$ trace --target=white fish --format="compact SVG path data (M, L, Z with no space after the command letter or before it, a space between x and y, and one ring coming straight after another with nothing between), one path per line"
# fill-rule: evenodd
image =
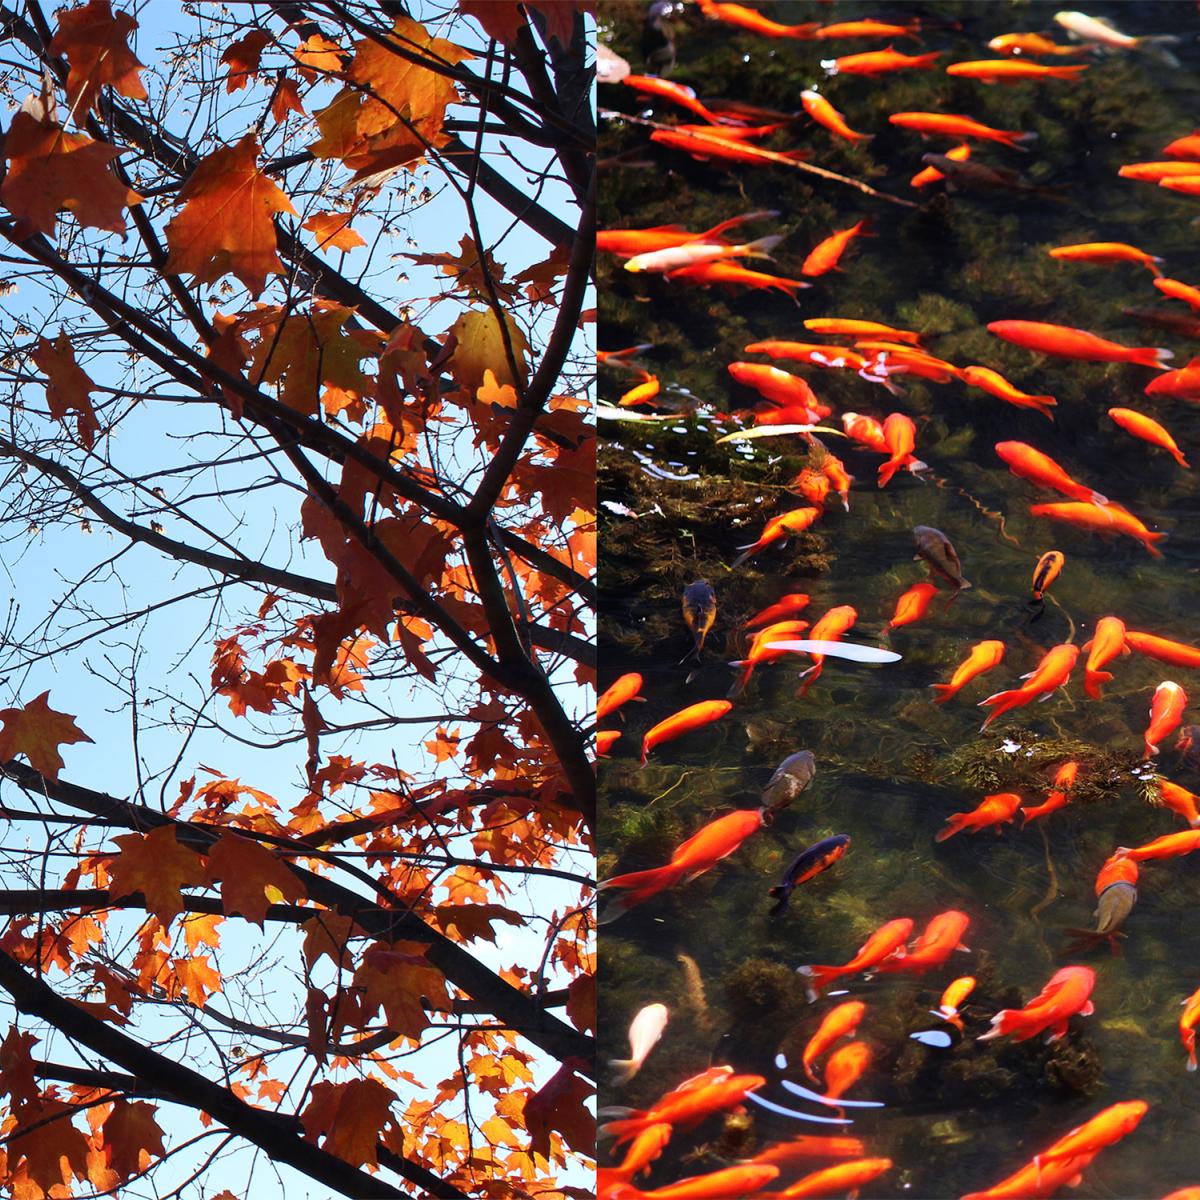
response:
M1092 17L1080 11L1061 11L1055 14L1054 21L1077 39L1101 45L1113 50L1144 50L1154 54L1167 64L1178 68L1180 64L1175 56L1161 47L1167 44L1177 44L1181 39L1174 35L1160 35L1136 37L1122 33L1106 19Z
M737 257L770 258L770 253L783 239L783 235L770 235L750 242L734 245L723 242L692 241L681 245L649 252L629 258L624 265L625 270L631 272L663 272L696 264Z
M840 642L803 639L799 640L788 640L770 643L765 649L781 650L803 653L807 652L864 663L892 663L900 660L902 656L896 652L871 646Z
M616 1075L616 1082L623 1084L632 1079L640 1069L650 1052L660 1039L670 1017L667 1007L660 1003L652 1003L642 1008L633 1018L629 1031L631 1057L626 1060L609 1060Z
M723 436L717 440L717 444L733 441L744 441L767 437L815 432L822 432L844 437L848 436L842 431L835 428L818 425L802 425L765 425L737 431Z

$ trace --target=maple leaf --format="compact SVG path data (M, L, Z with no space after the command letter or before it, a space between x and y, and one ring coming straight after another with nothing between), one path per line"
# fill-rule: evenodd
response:
M499 300L510 305L516 300L515 290L503 282L504 266L495 261L488 249L481 254L474 240L467 234L461 238L458 256L447 252L406 255L416 264L437 266L442 273L453 280L452 288L466 292L469 297L487 302L492 299L487 286L489 281Z
M129 1102L118 1098L102 1127L107 1164L123 1181L149 1167L152 1157L162 1157L165 1153L162 1130L155 1119L156 1106L143 1101Z
M110 897L114 900L137 893L142 893L148 911L154 914L165 927L185 907L180 890L182 886L203 886L206 881L203 858L178 842L173 825L164 825L146 834L130 833L113 838L120 849L110 865Z
M22 1105L38 1096L40 1090L35 1078L32 1049L41 1039L28 1033L22 1033L13 1025L0 1047L0 1094L8 1093L14 1105Z
M595 1153L596 1120L583 1103L592 1095L594 1088L577 1074L578 1070L590 1071L590 1065L569 1057L541 1089L528 1095L523 1114L526 1127L530 1134L530 1151L548 1159L550 1155L550 1131L558 1131L573 1150L589 1155Z
M310 82L320 74L336 73L340 72L346 52L341 50L336 43L319 34L312 34L292 54L304 70L306 77Z
M141 202L141 196L120 184L108 165L122 153L114 147L80 134L67 133L62 126L20 110L14 117L4 140L4 154L11 164L0 188L0 201L16 217L52 239L56 233L56 214L64 210L72 212L81 225L123 234L126 227L122 209Z
M18 754L24 754L31 765L49 780L57 779L59 771L64 764L57 748L61 745L94 741L75 725L75 717L51 709L48 704L49 691L45 691L22 708L6 708L0 711L0 719L3 723L0 733L0 762L9 761Z
M274 94L271 101L271 113L277 123L282 123L289 111L295 112L302 116L306 115L299 93L299 81L283 75L277 80Z
M219 970L209 965L209 955L200 955L187 958L173 958L170 963L170 970L164 985L168 999L175 999L182 993L190 1003L202 1009L211 994L222 990L222 980Z
M255 132L247 133L235 146L218 149L199 164L177 196L184 208L165 227L170 254L164 268L167 273L188 272L199 282L210 283L228 272L236 275L254 298L261 294L268 274L282 274L283 268L277 253L277 234L271 217L277 213L296 214L289 198L257 167L259 144Z
M376 942L364 952L362 961L354 977L354 985L365 990L364 1012L368 1015L381 1007L389 1029L416 1042L429 1023L423 999L434 1007L449 1008L450 1002L443 974L426 960L424 947L418 943L399 942L390 947Z
M51 416L65 423L69 411L76 411L78 435L85 448L90 449L100 427L91 402L90 393L95 384L76 361L72 344L64 330L52 343L41 336L31 356L34 362L47 376L46 397Z
M69 1185L73 1176L81 1181L87 1179L89 1146L87 1136L71 1122L75 1107L54 1099L34 1101L20 1107L17 1128L6 1135L10 1168L23 1154L24 1160L8 1182L15 1198L36 1197L55 1189L54 1195L70 1194Z
M572 1022L578 1029L596 1031L597 1025L597 999L596 978L594 974L584 974L572 979L568 986L568 997L566 1005L566 1011Z
M488 36L508 46L515 45L521 29L527 24L522 4L514 0L458 0L458 8L465 15L475 18Z
M226 94L246 88L256 78L263 50L272 40L271 33L256 28L229 46L221 57L221 63L228 64L230 69L226 82Z
M348 226L355 214L352 210L348 212L330 211L316 214L305 221L302 227L313 233L318 249L330 248L346 251L368 244L359 234Z
M472 396L485 384L485 371L490 369L498 385L525 383L528 373L528 341L510 314L503 313L504 324L507 328L516 370L515 375L508 357L501 325L492 309L484 311L471 311L461 314L448 332L455 342L450 361L450 368L457 382Z
M557 40L564 49L571 45L576 27L576 13L596 12L596 0L542 0L542 3L534 3L529 6L536 10L545 20L545 41Z
M305 890L299 879L286 866L283 861L253 839L226 831L208 853L207 875L210 883L220 882L222 903L227 915L238 913L261 928L269 903L265 889L274 888L293 904L305 896Z
M377 1145L383 1126L392 1120L390 1110L397 1097L391 1090L375 1079L367 1078L339 1084L323 1081L313 1085L309 1104L299 1116L307 1137L315 1143L323 1137L323 1150L356 1166L378 1166Z
M432 910L432 917L448 936L463 942L480 939L495 943L497 936L490 923L498 920L513 926L520 926L525 923L521 916L500 905L492 904L442 904Z
M350 917L331 911L322 911L304 923L301 927L305 934L303 952L306 967L311 971L323 954L339 969L350 964L352 956L347 944L350 937L363 937L363 932Z
M129 37L138 27L137 21L126 12L118 12L114 17L108 0L91 0L81 8L61 11L58 15L59 28L49 46L51 55L65 55L70 66L66 87L69 102L77 124L82 126L91 107L99 108L99 94L101 86L112 85L119 94L130 99L145 100L147 93L140 79L139 70L143 65L134 55L128 44Z
M438 725L434 739L426 740L423 745L435 758L438 763L455 757L460 751L460 732L458 728L452 731L443 726Z

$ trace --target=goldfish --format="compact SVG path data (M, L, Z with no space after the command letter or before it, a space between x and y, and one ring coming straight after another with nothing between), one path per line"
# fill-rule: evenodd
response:
M1174 1190L1166 1196L1162 1197L1162 1200L1200 1200L1200 1186L1189 1186Z
M647 1127L633 1139L622 1163L617 1168L610 1168L611 1176L625 1182L631 1180L640 1172L648 1169L650 1163L660 1157L672 1134L672 1127L666 1123L660 1123Z
M701 1176L693 1176L646 1192L629 1187L613 1200L729 1200L733 1197L743 1197L753 1195L779 1175L779 1168L763 1165L739 1165L720 1169Z
M1041 555L1035 567L1031 581L1032 599L1036 602L1041 602L1045 593L1061 572L1065 563L1065 556L1057 550L1052 550Z
M1127 243L1113 242L1099 242L1070 245L1054 248L1049 251L1051 257L1062 260L1081 261L1096 263L1135 262L1148 268L1157 277L1161 277L1162 273L1157 266L1164 261L1161 257L1151 255Z
M649 375L645 380L623 394L618 401L618 407L628 407L651 402L659 393L661 389L661 384L658 377Z
M1136 886L1140 874L1137 862L1122 854L1115 853L1106 860L1096 878L1094 885L1094 894L1098 897L1116 883L1123 883L1130 886Z
M669 1019L669 1012L666 1006L660 1003L652 1003L640 1009L631 1022L628 1034L630 1044L631 1056L626 1060L610 1060L609 1065L615 1073L615 1081L621 1085L630 1081L638 1072L653 1048L661 1038Z
M712 132L702 132L696 129L683 130L678 129L655 129L650 136L650 141L683 151L699 160L721 159L739 163L784 165L791 167L812 157L812 152L804 148L785 151L774 151L755 146Z
M962 574L961 562L953 545L943 532L933 527L921 525L912 528L915 551L914 559L925 561L932 575L944 578L960 591L973 587Z
M1018 688L997 693L980 702L980 706L987 706L993 709L981 727L981 731L986 729L997 717L1014 708L1023 706L1040 695L1049 695L1058 688L1066 684L1080 652L1079 647L1068 644L1060 644L1048 651L1035 670L1021 677L1029 681Z
M907 343L915 346L919 345L923 335L912 331L897 329L882 323L866 320L839 318L814 318L803 321L805 328L822 335L855 337L864 336L874 336L887 337L893 341Z
M886 375L874 370L865 356L852 349L821 344L802 343L775 339L769 339L747 345L744 349L748 353L764 353L775 359L788 359L830 369L852 369L871 382L881 384L894 394L901 394L896 386L887 379Z
M958 367L917 348L896 343L869 339L860 339L856 341L856 349L873 352L874 358L870 366L885 374L892 373L910 375L937 383L946 383L958 376Z
M1089 47L1071 46L1062 46L1037 33L1013 33L993 38L988 44L988 48L996 52L1014 55L1026 54L1038 56L1075 56L1089 52Z
M1171 175L1160 178L1157 185L1163 189L1193 196L1200 195L1200 169L1193 173L1184 175Z
M955 63L946 67L946 73L951 76L973 79L987 84L998 83L1015 83L1047 79L1073 80L1089 69L1087 65L1051 66L1021 61L1014 58L985 60Z
M1058 403L1052 395L1036 395L1023 392L997 372L983 366L969 366L958 370L958 377L969 386L975 387L1016 407L1030 408L1053 420L1053 415L1048 410Z
M1178 43L1180 39L1174 35L1148 35L1135 37L1121 33L1105 18L1095 18L1078 11L1063 11L1055 14L1054 20L1070 34L1084 41L1098 44L1114 50L1146 50L1156 53L1168 66L1179 67L1179 61L1167 51L1160 49L1161 45Z
M944 52L935 52L912 56L907 56L889 47L880 51L873 51L837 58L828 69L831 75L843 74L876 75L902 70L932 70Z
M823 508L832 489L831 482L825 474L806 466L790 484L786 485L788 490L799 494L814 505Z
M869 970L893 954L904 955L904 944L912 931L913 923L910 918L897 918L886 923L873 933L846 964L839 966L825 965L803 966L796 969L804 980L810 1002L814 1002L821 991L837 979Z
M999 833L998 825L1014 821L1017 809L1022 805L1022 797L1015 793L1000 793L986 796L975 809L968 812L952 814L947 820L947 825L935 835L935 842L942 842L966 829L974 834L984 827L996 826Z
M769 520L760 536L755 542L737 548L742 551L731 565L731 569L735 569L760 550L778 541L784 540L811 527L821 515L821 509L814 507L801 507L780 515Z
M1195 403L1200 402L1200 357L1194 357L1182 368L1168 371L1151 382L1144 390L1144 394L1151 396L1163 396Z
M829 868L845 854L851 843L850 836L839 834L821 840L803 851L794 859L785 872L781 884L769 889L768 895L778 900L770 911L772 917L780 915L786 910L792 892L794 888L812 879Z
M596 721L600 721L626 703L632 701L645 701L639 694L644 681L639 673L629 673L618 678L598 699L596 709Z
M597 732L595 736L597 753L600 757L606 757L612 748L621 736L621 731L603 731Z
M1152 347L1127 347L1074 328L1039 322L1008 320L988 323L987 329L995 335L1014 344L1042 353L1087 361L1126 362L1142 365L1166 371L1165 361L1173 356L1171 351Z
M1200 289L1177 280L1159 277L1154 280L1154 286L1171 298L1178 299L1186 303L1193 311L1200 310Z
M819 40L829 40L843 38L878 37L882 38L901 37L909 37L919 40L920 20L915 18L904 24L887 23L871 19L835 23L818 28L814 36Z
M919 133L923 136L936 135L968 139L972 138L999 142L1015 149L1028 149L1023 143L1034 140L1038 135L1026 132L995 129L962 115L953 114L918 112L901 112L889 116L890 123Z
M856 142L870 140L874 135L856 132L849 127L843 115L825 98L816 91L809 89L801 92L801 102L805 112L818 124L836 135L852 142Z
M887 444L884 437L882 424L873 418L862 414L847 412L842 415L843 428L848 437L873 451L883 454L888 454Z
M744 1161L765 1163L782 1167L791 1166L797 1160L812 1158L859 1158L864 1152L864 1144L859 1138L832 1136L797 1135L788 1141L777 1143L754 1155L752 1159Z
M1159 793L1163 806L1180 816L1193 828L1200 827L1200 810L1196 807L1200 798L1186 788L1164 779L1159 782Z
M810 640L819 641L839 641L857 620L857 611L851 606L837 606L824 614L811 629ZM801 678L805 681L799 695L806 695L810 687L822 673L825 655L813 652L811 656L815 665L802 673Z
M1194 1073L1197 1068L1196 1039L1196 1029L1200 1021L1200 989L1198 989L1182 1003L1184 1011L1180 1015L1179 1026L1182 1043L1187 1053L1186 1070Z
M1159 422L1133 409L1115 407L1108 410L1108 416L1118 425L1132 435L1168 451L1183 468L1190 469L1189 464L1170 433Z
M617 350L605 351L597 349L596 354L597 364L633 371L643 374L630 360L640 354L654 348L654 343L645 343Z
M804 610L810 603L809 595L802 593L789 593L773 604L766 607L744 622L744 627L748 629L758 625L768 624L786 618Z
M805 40L815 37L820 23L808 23L796 25L786 25L775 22L756 10L735 3L722 3L715 0L698 0L700 9L705 16L742 29L772 37Z
M832 270L839 269L840 260L852 241L857 237L867 235L868 231L868 220L864 218L851 227L838 231L821 241L807 256L801 268L801 274L809 277L820 276Z
M944 179L946 175L934 166L926 166L910 179L910 186L919 189ZM971 151L969 143L964 143L946 152L945 157L953 162L961 162L969 160Z
M1073 1129L1034 1158L1034 1163L1040 1166L1098 1152L1122 1139L1134 1131L1148 1110L1148 1104L1140 1099L1113 1104L1083 1124Z
M687 657L695 656L698 662L707 635L715 622L717 611L716 596L714 590L706 580L700 579L688 585L682 595L681 608L684 621L694 638L694 649Z
M1089 1016L1095 1011L1089 998L1095 983L1095 973L1089 968L1081 966L1068 966L1057 971L1038 995L1021 1009L1000 1011L991 1019L991 1029L976 1040L987 1040L1012 1034L1017 1042L1026 1040L1045 1030L1051 1031L1047 1041L1055 1041L1066 1034L1069 1017L1074 1015Z
M963 1025L960 1012L962 1004L975 988L977 980L973 977L965 976L956 979L944 990L939 1002L939 1008L930 1012L951 1024L962 1033Z
M846 471L844 465L840 459L826 451L820 463L820 468L829 480L833 489L840 496L845 511L849 512L849 493L853 478Z
M827 405L817 402L811 407L800 404L791 404L754 413L754 425L759 426L805 424L815 424L831 413L832 409Z
M737 264L720 261L695 264L668 272L666 278L675 279L693 280L703 285L720 284L766 290L775 289L786 294L794 295L796 291L814 286L802 280L795 280L749 269Z
M1136 904L1139 869L1135 862L1113 855L1105 863L1097 877L1094 889L1098 901L1094 914L1098 921L1096 930L1071 929L1065 930L1077 939L1066 952L1074 953L1100 941L1107 941L1113 954L1119 953L1117 939L1126 936L1118 930Z
M1195 160L1200 158L1200 131L1194 131L1193 133L1173 141L1163 149L1163 153L1179 158Z
M1116 504L1102 506L1092 503L1055 503L1029 506L1031 516L1055 519L1097 532L1109 532L1122 533L1138 539L1153 557L1163 557L1154 543L1167 537L1165 533L1150 531L1140 520Z
M936 585L926 582L921 582L912 586L898 599L894 613L887 627L889 631L922 619L925 615L938 590Z
M690 232L677 225L665 225L642 230L603 230L596 233L597 249L627 257L686 244L693 241L709 242L717 240L722 234L738 225L756 220L775 217L779 215L775 210L757 210L722 221L708 230L696 233ZM647 345L634 348L640 350L651 348Z
M687 1081L658 1099L649 1109L632 1111L629 1116L609 1122L599 1128L598 1134L614 1137L614 1146L619 1146L637 1136L650 1126L664 1123L676 1128L691 1128L711 1115L740 1105L748 1094L763 1086L767 1080L759 1075L734 1075L729 1067L721 1067Z
M861 1077L870 1066L872 1058L871 1051L865 1042L853 1041L840 1047L831 1054L825 1066L826 1088L823 1098L828 1102L835 1101L843 1096Z
M911 419L904 414L891 412L886 418L883 424L883 435L886 448L890 455L889 460L880 466L878 472L879 488L885 487L897 470L911 462L913 458L912 451L915 445L915 426Z
M893 1168L892 1159L883 1158L878 1159L862 1159L855 1162L838 1164L810 1174L776 1194L776 1200L799 1200L803 1198L839 1195L844 1192L855 1197L860 1187Z
M825 1016L805 1047L802 1058L802 1066L809 1079L818 1082L818 1076L814 1068L816 1061L839 1040L847 1036L853 1037L866 1011L865 1003L857 1001L848 1001L838 1005Z
M1082 1173L1092 1161L1095 1155L1083 1155L1042 1167L1032 1161L1012 1175L985 1191L965 1195L959 1200L1043 1200L1052 1196L1063 1187L1076 1185L1081 1181Z
M1115 853L1119 857L1128 859L1136 863L1182 856L1191 853L1200 848L1200 828L1188 830L1162 836L1138 847L1118 847Z
M630 74L620 81L626 86L642 94L654 96L686 109L712 125L722 124L726 119L707 108L697 97L693 89L684 85L655 76L649 76Z
M962 944L962 939L971 919L961 911L949 910L932 918L921 935L908 949L904 956L882 962L876 969L879 973L899 972L921 974L943 964L955 950L967 951L968 947Z
M1159 183L1163 178L1176 177L1184 177L1200 175L1200 163L1171 161L1169 162L1142 162L1123 165L1117 173L1121 177L1141 181ZM1155 281L1155 287L1161 283L1169 281ZM1159 290L1167 291L1166 287Z
M708 700L687 706L656 724L644 735L641 762L644 767L650 751L658 745L719 719L730 711L732 704L725 700Z
M985 640L974 645L969 655L956 669L948 683L931 685L938 694L933 703L944 704L960 691L965 685L980 675L994 668L1003 660L1005 649L1003 642L993 640Z
M758 392L765 398L781 405L803 405L814 408L821 403L806 380L771 365L742 362L729 363L727 369L735 381Z
M1145 633L1134 631L1128 631L1125 636L1126 644L1130 649L1147 656L1177 666L1196 668L1200 666L1200 649L1168 639Z
M1009 441L994 444L996 453L1005 463L1011 473L1042 487L1050 488L1082 503L1104 505L1108 503L1105 496L1076 481L1053 459L1024 442Z
M616 889L627 890L628 894L611 901L600 919L601 923L610 922L637 905L679 882L689 882L706 872L719 861L731 854L750 836L764 825L765 819L761 809L736 810L707 824L677 848L670 862L662 867L619 875L600 882L598 891Z
M730 666L741 667L742 672L729 691L728 698L733 699L742 694L748 683L756 666L765 662L772 662L785 655L789 651L772 649L772 643L784 638L797 636L807 630L810 622L792 619L773 623L755 634L744 659L731 662Z
M815 757L810 751L804 750L790 755L779 764L761 795L761 805L773 812L790 805L812 782L817 770ZM822 848L820 855L814 854L810 864L801 864L799 860L810 852L805 852L790 866L784 881L795 872L802 874L805 868L834 847L819 843ZM843 851L849 844L848 837L843 844ZM794 884L802 883L805 879L795 879ZM830 866L836 857L825 864Z
M625 261L624 270L634 273L647 272L666 272L682 267L718 259L742 257L769 258L770 252L783 240L782 235L769 235L750 242L733 245L722 242L693 241L680 245L633 256Z
M1079 764L1073 761L1062 765L1056 774L1053 789L1044 804L1021 809L1023 829L1031 820L1040 818L1064 807L1069 803L1068 791L1074 786Z
M1188 703L1187 695L1181 687L1172 681L1163 681L1155 690L1150 711L1150 723L1144 735L1146 750L1145 757L1149 758L1159 753L1159 743L1177 729L1182 721L1182 717Z

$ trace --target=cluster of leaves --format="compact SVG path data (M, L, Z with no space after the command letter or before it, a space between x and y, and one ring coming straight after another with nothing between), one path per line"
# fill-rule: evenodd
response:
M594 1135L591 1037L596 1023L590 899L594 797L586 689L594 687L595 462L586 335L594 226L586 0L461 0L457 5L259 0L233 7L148 4L135 16L91 0L48 17L33 0L15 12L0 4L8 64L0 225L16 320L0 334L0 372L11 413L0 436L0 525L37 624L0 633L0 670L15 702L0 712L0 775L24 797L1 810L14 831L0 860L0 991L12 1015L0 1051L0 1184L21 1200L127 1188L152 1172L159 1191L210 1196L264 1159L347 1196L583 1197ZM81 725L30 691L52 662ZM78 539L99 524L121 548L91 553ZM387 256L385 246L408 233L409 253ZM66 583L40 607L46 576Z

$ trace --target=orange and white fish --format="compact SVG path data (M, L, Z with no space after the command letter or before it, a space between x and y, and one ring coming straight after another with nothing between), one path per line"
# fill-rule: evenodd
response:
M714 241L731 228L755 220L777 217L778 212L757 210L725 220L702 232L690 232L675 224L659 226L646 229L623 229L598 231L596 237L596 249L627 257L697 241L708 242ZM649 345L633 348L639 350L650 349Z
M1177 666L1193 668L1200 668L1200 648L1153 635L1135 631L1127 631L1125 637L1127 646L1132 650L1149 657Z
M1158 421L1133 409L1114 407L1108 410L1108 416L1119 426L1132 435L1168 451L1183 468L1190 469L1189 464L1172 436Z
M997 693L980 702L980 706L993 708L981 727L981 731L986 729L997 717L1014 708L1023 706L1039 696L1048 696L1058 688L1066 685L1081 649L1072 644L1060 644L1048 651L1035 670L1022 677L1028 681L1021 687Z
M1091 503L1061 503L1034 505L1029 508L1030 515L1060 520L1094 532L1109 533L1122 533L1137 539L1153 557L1161 558L1162 554L1154 544L1166 537L1165 533L1151 531L1137 518L1120 506L1110 502L1106 507Z
M1007 466L1010 472L1039 486L1052 489L1083 503L1103 505L1108 503L1107 498L1098 492L1076 481L1054 460L1026 443L1014 441L995 443L994 450Z
M845 1194L855 1197L863 1185L892 1169L893 1163L890 1158L862 1159L855 1162L841 1163L818 1171L804 1177L781 1192L775 1193L774 1200L804 1200L811 1197L825 1197Z
M616 1083L625 1084L637 1074L651 1051L661 1038L669 1019L669 1010L662 1003L652 1003L639 1010L632 1019L628 1033L631 1054L628 1060L609 1060L609 1066L613 1069Z
M1000 1011L992 1018L990 1030L976 1040L989 1040L1003 1036L1012 1035L1016 1041L1026 1040L1045 1030L1049 1030L1048 1042L1058 1040L1067 1032L1069 1018L1074 1015L1089 1016L1095 1011L1089 998L1095 983L1095 972L1085 966L1067 966L1056 972L1038 995L1021 1009Z
M1193 311L1200 310L1200 289L1177 280L1166 278L1156 278L1153 285L1170 298L1181 300L1187 304Z
M851 606L835 606L824 614L812 628L808 639L816 641L839 641L857 620L857 611ZM824 655L813 651L810 655L815 665L800 674L804 684L799 693L801 697L805 696L813 683L820 677L825 659Z
M809 621L790 619L772 623L754 635L745 658L731 662L731 666L742 668L742 672L727 694L729 699L734 699L742 694L749 682L755 667L763 663L775 661L790 651L772 648L772 643L788 638L796 638L809 627Z
M1177 35L1151 35L1133 36L1122 33L1107 19L1096 18L1079 11L1062 11L1055 14L1054 21L1074 37L1086 42L1104 46L1111 50L1139 50L1157 54L1168 66L1179 67L1179 61L1161 46L1179 43L1180 39Z
M1073 1129L1035 1157L1033 1161L1039 1166L1097 1153L1101 1150L1121 1140L1135 1130L1148 1110L1148 1104L1140 1099L1112 1104L1086 1122Z
M1045 593L1061 572L1065 563L1065 557L1060 551L1050 550L1040 556L1035 566L1031 582L1032 600L1036 602L1042 602Z
M826 69L832 75L876 75L903 70L934 70L937 61L945 52L935 52L912 56L905 55L889 47L884 50L867 52L838 58Z
M644 735L641 762L644 767L649 753L654 747L719 719L731 710L732 704L725 700L709 700L690 705L657 723Z
M1021 795L1014 793L997 793L984 798L976 808L968 812L955 813L947 818L947 825L935 835L935 841L940 843L954 836L965 829L974 834L981 829L994 826L999 834L999 825L1012 822L1023 801Z
M731 569L735 569L760 550L778 541L784 540L809 528L822 514L822 510L815 507L800 507L769 520L762 533L755 542L739 548L742 552L731 565Z
M744 622L744 628L752 628L758 625L768 624L785 619L805 609L810 604L810 596L803 593L789 593L773 604L763 609Z
M600 721L626 703L634 700L645 701L639 694L643 685L643 677L637 673L628 673L618 678L598 699L596 709L596 721Z
M801 268L801 274L809 277L820 276L832 270L839 269L839 262L852 241L858 237L868 235L868 219L862 219L852 226L834 233L823 240L808 254Z
M633 256L624 262L624 269L632 273L662 273L704 262L736 257L770 258L770 253L783 239L783 235L769 235L750 242L733 245L723 242L692 241L685 244Z
M1177 857L1192 853L1200 848L1200 828L1188 830L1162 836L1138 847L1118 847L1115 853L1115 857L1126 858L1136 863Z
M707 17L740 28L767 36L808 41L816 35L820 24L815 22L795 25L784 25L767 18L763 13L739 4L718 2L718 0L698 0L700 10Z
M884 924L873 933L846 964L839 966L824 965L802 966L796 969L804 980L810 1002L815 1002L821 991L836 979L870 970L892 955L904 955L904 945L912 931L913 923L910 918L898 918Z
M954 1026L963 1033L963 1025L961 1017L961 1006L976 986L976 978L969 976L956 978L944 991L939 1002L939 1007L931 1012Z
M980 675L994 668L1003 660L1005 649L1003 642L995 640L985 640L974 645L969 656L957 667L949 683L931 685L938 694L934 701L937 705L945 703L955 695L968 683Z
M1059 66L1048 66L1012 58L995 60L980 60L951 64L946 67L946 73L951 76L972 79L987 84L1000 83L1011 84L1046 79L1075 80L1081 74L1089 69L1087 65Z
M1150 347L1127 347L1107 340L1082 330L1047 323L1015 320L989 322L987 329L995 335L1009 342L1040 353L1087 361L1122 362L1134 363L1166 371L1165 361L1172 357L1172 351Z
M1149 758L1159 753L1159 744L1180 726L1189 699L1182 688L1172 681L1163 681L1155 690L1150 710L1150 722L1144 735L1146 749L1145 757Z
M1158 265L1164 261L1161 257L1151 255L1127 243L1113 242L1098 242L1094 243L1075 244L1053 248L1049 252L1051 257L1062 260L1109 264L1119 262L1135 262L1148 268L1157 278L1163 275Z
M1032 820L1039 819L1068 805L1070 798L1068 794L1074 785L1079 767L1077 762L1071 761L1062 765L1056 774L1054 781L1054 787L1044 804L1021 808L1022 829Z
M878 472L878 483L880 488L885 487L898 469L909 464L913 459L912 452L915 446L915 426L912 420L904 414L893 412L884 419L882 430L886 450L890 456L888 461L880 466Z
M925 616L930 604L939 592L935 584L927 582L921 582L912 586L898 599L893 616L886 627L888 631L916 622Z
M1179 1021L1179 1026L1182 1043L1187 1053L1186 1069L1190 1072L1197 1071L1196 1030L1200 1022L1200 987L1192 995L1182 1002L1183 1008Z
M996 129L959 114L920 112L903 112L890 115L888 119L891 124L917 132L924 136L949 136L961 139L974 139L1000 142L1015 149L1027 149L1026 143L1036 139L1036 134L1019 131Z
M999 36L989 41L988 48L994 51L1013 55L1056 56L1076 56L1089 53L1092 47L1073 45L1060 45L1042 35L1035 33L1014 33Z
M774 403L787 406L799 404L814 409L820 405L820 401L806 380L769 364L742 362L729 363L727 370L736 382L752 389Z
M843 1096L862 1076L871 1064L872 1056L870 1049L863 1041L853 1041L836 1049L828 1060L825 1067L826 1089L823 1097L826 1102L835 1101Z
M1183 787L1165 779L1158 782L1159 795L1164 806L1183 818L1191 828L1200 827L1200 810L1198 806L1200 797Z
M868 366L881 374L910 375L940 384L949 382L959 377L959 370L955 365L917 348L902 344L874 339L857 339L856 348L874 355Z
M1031 394L1023 392L997 372L989 368L975 365L959 369L957 373L960 380L1016 407L1034 409L1053 421L1053 414L1047 410L1056 406L1057 402L1053 396Z
M809 1040L803 1053L802 1064L805 1073L811 1081L820 1082L814 1068L815 1063L841 1038L854 1035L866 1011L865 1003L857 1001L847 1001L838 1005L827 1014Z
M1111 681L1113 676L1101 669L1119 655L1128 655L1130 650L1126 643L1126 631L1124 623L1116 616L1105 616L1097 622L1094 635L1082 648L1088 655L1085 671L1084 691L1094 699L1102 699L1101 685Z
M675 1128L690 1128L713 1114L735 1108L744 1102L746 1095L764 1086L766 1078L758 1075L735 1075L729 1066L712 1069L685 1082L659 1098L648 1109L632 1111L628 1116L601 1125L597 1133L614 1138L614 1147L636 1137L652 1125L665 1123Z
M803 109L815 122L836 135L852 142L869 141L874 135L856 132L849 127L844 117L828 100L815 90L808 89L801 92L800 96Z
M945 963L954 951L970 951L961 941L971 920L966 914L956 910L949 910L933 917L922 933L907 950L903 957L890 959L879 964L875 971L879 973L897 973L922 974Z

